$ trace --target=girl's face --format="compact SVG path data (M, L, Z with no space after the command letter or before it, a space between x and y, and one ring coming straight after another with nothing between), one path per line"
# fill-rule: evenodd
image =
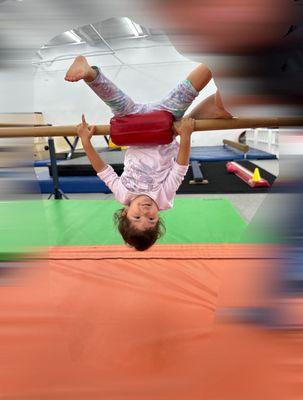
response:
M158 212L158 208L156 203L149 196L145 195L140 195L133 199L128 207L125 208L125 212L128 218L131 222L133 227L139 230L146 230L154 227L157 223L159 219Z

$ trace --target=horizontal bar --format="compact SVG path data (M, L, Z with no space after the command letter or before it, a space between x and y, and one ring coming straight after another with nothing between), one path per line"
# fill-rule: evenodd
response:
M0 128L0 138L16 137L54 137L73 136L77 136L77 126L43 126L41 127L35 127L29 128L31 127L11 128ZM96 125L96 131L95 135L109 135L110 130L108 125Z
M228 119L212 119L196 120L195 127L195 131L214 130L239 129L246 128L264 128L293 127L303 127L303 116L299 116L297 117L243 117Z
M12 128L29 127L39 127L46 126L50 126L52 125L46 124L42 124L24 123L14 123L6 122L8 123L3 122L1 123L0 124L0 128Z
M223 144L226 145L231 146L229 147L235 148L245 153L247 153L249 150L249 146L229 140L225 139L223 139Z
M262 117L258 118L243 118L221 119L215 119L195 120L195 131L221 130L249 128L266 127L281 127L285 126L288 127L294 126L296 127L303 126L303 117ZM77 130L76 126L43 126L41 127L37 127L29 128L31 127L9 128L0 128L0 137L44 137L77 136ZM96 131L95 135L109 135L110 131L109 125L96 125Z

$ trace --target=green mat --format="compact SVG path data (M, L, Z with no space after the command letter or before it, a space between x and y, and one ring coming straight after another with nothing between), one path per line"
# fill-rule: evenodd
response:
M112 220L113 212L122 206L113 200L45 200L43 201L22 201L0 202L0 253L22 252L34 247L41 247L51 245L99 245L122 244L123 242L119 234L114 227ZM182 198L175 200L175 208L160 213L166 224L166 235L158 242L167 244L206 243L241 243L247 225L227 199L209 199Z

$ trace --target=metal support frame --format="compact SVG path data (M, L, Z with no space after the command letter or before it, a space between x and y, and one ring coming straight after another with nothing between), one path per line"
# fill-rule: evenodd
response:
M65 141L67 142L71 149L71 151L67 154L66 159L68 160L72 159L78 143L79 139L79 137L75 137L74 141L73 142L72 144L69 139L67 139L69 138L64 136Z
M64 199L62 198L68 199L68 198L65 194L59 187L59 182L57 164L55 149L54 140L51 136L48 139L48 144L50 156L51 167L53 183L53 190L48 199L51 199L53 195L55 199L60 200Z

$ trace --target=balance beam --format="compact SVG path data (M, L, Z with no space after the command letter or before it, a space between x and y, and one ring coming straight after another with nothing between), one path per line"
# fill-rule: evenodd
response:
M195 131L223 130L264 127L298 127L303 126L303 117L261 117L257 118L243 118L221 119L213 119L195 120ZM22 127L0 128L0 138L19 137L52 137L73 136L77 136L77 130L76 126L42 126L38 127ZM96 131L95 135L110 135L110 125L96 125Z
M229 147L235 148L243 152L243 153L247 153L249 150L249 146L229 140L225 139L223 139L223 144L226 145L231 146Z
M209 183L207 179L205 179L200 168L200 165L198 161L191 161L190 165L192 169L193 176L193 180L190 180L189 182L190 186L192 184L207 184Z

